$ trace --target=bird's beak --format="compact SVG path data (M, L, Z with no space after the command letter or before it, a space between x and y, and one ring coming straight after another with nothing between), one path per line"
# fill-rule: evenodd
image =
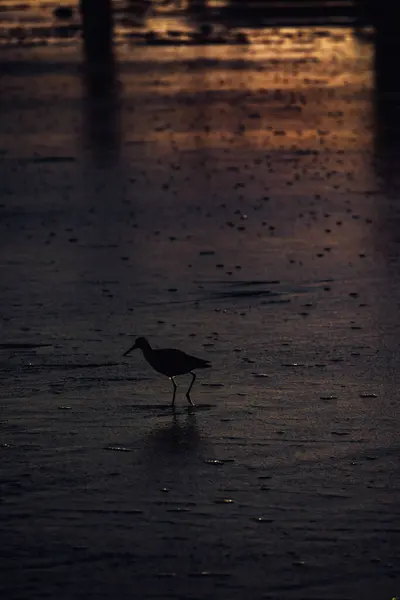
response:
M123 355L124 356L128 355L131 351L137 348L136 342L131 348L126 351Z

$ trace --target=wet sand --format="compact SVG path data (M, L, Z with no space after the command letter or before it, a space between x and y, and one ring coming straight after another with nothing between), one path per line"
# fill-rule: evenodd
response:
M371 48L344 31L289 31L248 33L252 43L245 46L118 46L115 67L102 77L83 63L77 46L2 50L0 173L0 242L2 337L0 341L1 397L1 597L7 600L55 598L136 598L312 600L386 600L400 594L398 394L399 282L397 149L388 143L386 116L376 111ZM173 346L212 361L214 369L200 372L192 393L197 409L188 409L184 393L191 377L178 379L177 412L170 410L171 383L151 370L139 353L121 357L137 335L146 335L156 347Z

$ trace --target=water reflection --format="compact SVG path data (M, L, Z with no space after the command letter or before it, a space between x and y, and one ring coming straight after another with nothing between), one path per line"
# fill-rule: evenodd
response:
M111 0L80 0L80 10L82 18L83 40L86 55L98 60L101 55L106 58L110 51L112 43L113 27L113 14Z
M111 44L106 51L99 56L94 54L84 45L84 58L82 68L82 78L84 90L83 101L82 125L84 144L90 151L97 164L115 163L119 159L120 145L120 123L119 90L116 63Z
M119 137L119 113L118 90L115 59L113 45L113 21L111 0L80 0L80 8L82 16L83 36L83 61L82 70L84 90L83 101L83 132L85 144L90 148L96 162L112 161L118 159L120 141Z
M124 8L126 16L125 18L125 22L128 26L130 24L137 25L144 24L147 16L152 8L152 4L151 0L127 0L126 4Z
M375 137L375 154L379 171L383 178L385 186L390 188L398 182L398 166L397 161L400 151L400 81L396 74L394 62L397 58L400 47L400 42L396 31L386 23L378 23L376 32L375 49L375 85L374 89Z
M197 450L201 442L201 440L197 425L195 410L188 407L186 415L182 415L174 411L171 424L169 426L160 428L153 431L147 436L146 445L150 455L154 455L159 460L161 456L168 455L193 453Z
M164 495L158 500L166 506L173 507L182 501L186 502L198 493L199 485L199 476L194 467L198 462L198 458L203 454L206 443L199 432L195 409L179 407L163 426L152 419L153 427L143 439L142 450L140 460L143 470L140 478L141 484L147 491L147 497L154 496L154 490L171 491L172 495Z

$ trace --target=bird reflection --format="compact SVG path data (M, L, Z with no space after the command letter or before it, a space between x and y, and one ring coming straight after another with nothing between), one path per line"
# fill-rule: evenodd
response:
M166 424L154 427L143 439L140 463L143 469L141 480L149 498L153 497L155 490L172 490L174 498L163 497L160 501L167 504L182 497L186 501L198 493L199 483L199 474L193 467L204 453L207 443L200 433L197 425L195 409L189 407L183 411L175 411Z
M158 461L159 456L188 454L196 452L201 444L201 438L197 426L195 409L188 407L185 419L181 420L182 413L178 413L174 411L171 424L169 426L157 429L151 432L146 439L146 446L148 451L156 456Z

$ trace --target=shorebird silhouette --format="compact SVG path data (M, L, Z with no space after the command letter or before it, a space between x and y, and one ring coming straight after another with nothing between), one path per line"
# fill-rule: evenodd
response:
M122 355L126 357L132 350L139 349L141 350L147 362L158 372L168 377L173 382L173 391L172 406L175 406L175 398L177 386L173 377L190 373L192 376L192 380L186 393L186 397L190 405L195 406L190 397L190 393L197 375L193 371L197 369L207 368L211 367L211 362L192 356L180 350L171 348L165 349L153 349L145 337L138 337L135 341L134 345Z

